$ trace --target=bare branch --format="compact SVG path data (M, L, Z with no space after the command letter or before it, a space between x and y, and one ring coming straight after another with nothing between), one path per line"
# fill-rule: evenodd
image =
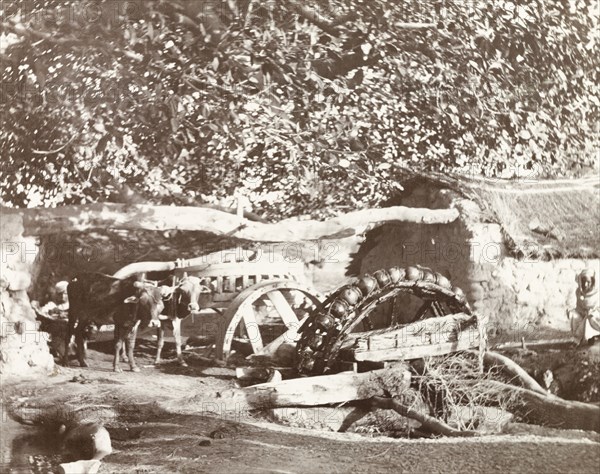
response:
M452 437L471 437L478 436L478 433L473 431L464 431L455 429L441 421L412 409L391 398L373 397L371 403L373 408L391 409L403 416L414 419L420 422L425 429L432 433Z

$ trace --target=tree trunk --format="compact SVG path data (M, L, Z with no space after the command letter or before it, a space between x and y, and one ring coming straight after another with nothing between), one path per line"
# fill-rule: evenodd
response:
M506 392L516 397L516 401L511 404L510 410L518 414L527 422L551 427L567 429L575 429L600 432L600 406L574 401L565 400L558 397L545 395L520 387L495 381L487 381L490 387L500 392Z
M454 208L435 210L423 208L395 207L355 211L325 221L286 219L277 223L267 224L250 221L221 211L205 208L165 206L108 204L97 203L88 205L51 208L20 209L2 208L1 215L22 214L26 235L46 235L67 232L76 232L108 227L121 229L174 230L204 231L253 241L272 242L289 242L335 238L363 232L367 226L380 225L390 222L405 222L435 224L442 224L453 222L458 216L458 211Z

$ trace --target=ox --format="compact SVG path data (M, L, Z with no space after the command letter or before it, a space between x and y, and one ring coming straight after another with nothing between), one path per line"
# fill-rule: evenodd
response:
M161 354L164 343L164 334L166 329L172 330L175 341L177 358L181 366L187 366L182 355L181 325L181 321L194 312L200 310L199 303L200 293L209 292L211 291L201 284L201 280L197 277L192 277L184 275L182 279L177 281L175 276L171 276L166 282L162 282L161 288L165 307L163 314L159 316L160 324L157 331L158 341L155 364L161 363Z
M82 367L87 367L86 356L86 341L90 336L90 328L115 323L114 336L115 345L114 370L120 372L119 355L121 347L125 344L131 370L136 372L140 369L136 366L133 354L138 327L146 328L152 319L157 319L164 307L161 297L161 289L151 282L142 281L140 277L133 276L125 279L121 279L98 273L84 273L73 278L68 287L69 309L64 362L68 366L68 346L72 334L75 334L78 361Z

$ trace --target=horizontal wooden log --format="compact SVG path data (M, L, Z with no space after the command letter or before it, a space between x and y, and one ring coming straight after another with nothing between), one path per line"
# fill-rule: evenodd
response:
M76 232L108 227L112 228L136 230L140 229L161 231L174 230L203 231L255 241L272 242L291 242L341 237L363 232L367 226L379 225L390 222L408 222L430 224L442 224L453 222L458 216L457 209L437 209L413 208L400 206L378 209L368 209L351 212L325 221L289 219L269 224L251 221L222 211L200 207L189 207L138 205L128 205L108 203L96 203L88 205L25 209L1 208L1 215L21 214L26 235L46 235L60 233Z
M409 347L401 347L393 349L372 350L361 352L357 352L350 350L345 350L340 352L340 357L348 360L378 362L412 360L427 357L431 357L449 354L478 347L479 343L478 336L476 339L462 338L459 341Z
M474 337L478 332L476 328L476 316L463 313L458 313L440 317L430 318L407 324L392 330L386 328L350 334L342 346L343 349L352 349L356 351L362 351L417 346L447 342L453 342L463 337Z
M540 349L543 348L553 348L557 349L560 347L566 347L574 344L573 338L556 338L554 339L532 340L528 341L500 343L493 346L493 350L521 349L534 348Z
M384 381L394 369L389 368L363 373L346 372L330 375L285 380L280 382L259 384L242 389L233 389L218 393L216 404L221 411L296 406L315 406L342 403L350 401L367 399L376 396L383 396L386 389ZM411 377L410 372L403 370L396 370L394 382L394 390L399 392L403 388L409 389Z

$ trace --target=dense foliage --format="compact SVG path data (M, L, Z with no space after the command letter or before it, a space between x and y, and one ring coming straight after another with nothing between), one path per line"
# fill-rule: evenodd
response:
M252 208L268 218L307 213L315 215L378 204L399 188L407 172L435 170L511 177L569 175L594 165L599 113L599 47L598 8L593 0L466 1L462 0L315 0L301 4L295 0L153 1L132 0L102 1L26 0L2 2L2 127L0 133L2 204L17 206L43 206L121 199L123 183L150 202L230 202L234 196L246 196Z

